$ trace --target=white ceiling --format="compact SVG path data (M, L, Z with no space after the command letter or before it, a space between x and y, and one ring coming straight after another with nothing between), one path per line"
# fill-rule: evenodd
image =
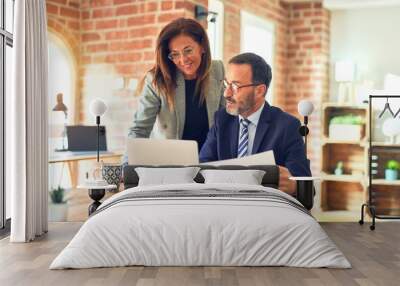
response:
M400 6L400 0L323 0L323 4L325 8L332 10L343 9L349 9L370 8L378 7L395 6Z

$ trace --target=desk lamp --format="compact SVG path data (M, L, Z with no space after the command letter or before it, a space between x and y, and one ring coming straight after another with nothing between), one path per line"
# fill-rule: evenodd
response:
M66 133L67 117L67 113L68 109L66 105L63 102L63 93L58 93L57 96L57 102L55 106L52 110L55 111L61 111L64 113L65 117L64 122L64 126L62 134L62 149L57 149L54 151L67 151L67 150L65 146Z
M314 109L314 107L311 101L307 100L301 100L298 105L298 113L304 117L304 125L301 126L299 130L300 134L305 138L305 149L306 159L307 157L307 135L309 134L309 130L307 126L308 124L308 120L309 114L310 116Z
M95 99L91 101L89 109L91 114L96 117L97 133L97 162L99 162L99 146L100 126L100 117L106 112L107 108L106 104L100 99Z

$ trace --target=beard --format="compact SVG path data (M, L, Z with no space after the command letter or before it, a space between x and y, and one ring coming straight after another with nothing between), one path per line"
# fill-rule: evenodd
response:
M235 100L231 98L232 99L226 99L226 110L228 114L235 116L242 115L246 113L252 109L255 105L255 93L251 93L247 95L242 100L238 101ZM234 106L229 107L228 108L228 103L230 103Z

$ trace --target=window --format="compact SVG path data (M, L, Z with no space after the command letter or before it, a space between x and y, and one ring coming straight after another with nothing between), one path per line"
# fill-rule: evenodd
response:
M6 161L5 154L6 154L5 147L5 138L6 126L5 121L6 119L5 114L7 98L10 96L11 90L12 59L13 35L14 7L14 0L0 0L0 56L1 60L0 79L0 156L0 230L0 235L2 235L4 231L8 231L5 226L9 227L9 223L5 222L9 220L10 215L9 200L10 195L6 192L5 183L5 159Z
M209 18L207 33L209 38L211 53L213 59L218 60L223 60L223 42L224 36L223 32L224 18L224 7L223 3L219 0L209 0L209 5L208 10L217 14L212 14Z
M265 59L267 63L271 66L272 74L272 81L266 97L266 99L269 103L273 103L273 93L274 71L273 62L274 64L274 24L264 19L244 11L241 11L241 52L252 52L257 54Z

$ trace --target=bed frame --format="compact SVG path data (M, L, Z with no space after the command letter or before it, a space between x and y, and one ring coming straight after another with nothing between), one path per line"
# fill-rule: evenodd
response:
M262 185L266 187L271 187L277 189L279 188L279 167L275 165L253 165L249 166L227 165L220 166L206 165L193 165L199 167L203 170L209 169L228 170L262 170L266 172L262 180ZM164 168L173 167L186 167L188 166L174 165L153 166L145 165L125 165L123 171L123 180L125 189L134 187L138 186L139 179L138 175L135 170L135 168L140 167ZM310 210L313 205L313 197L310 202L309 198L314 196L307 196L308 199L303 199L305 196L301 195L297 194L297 198L306 208ZM198 183L204 183L204 179L200 173L193 179Z

